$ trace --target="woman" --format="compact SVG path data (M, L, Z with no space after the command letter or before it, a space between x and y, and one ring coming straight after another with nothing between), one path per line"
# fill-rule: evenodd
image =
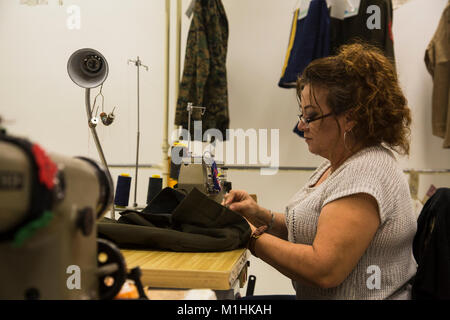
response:
M397 163L392 150L400 154L409 154L409 128L411 117L392 65L378 49L362 44L353 44L342 47L338 55L315 60L306 68L297 83L297 93L300 104L300 111L298 129L303 132L309 151L326 159L311 176L307 184L294 195L287 205L285 213L276 213L261 207L244 191L230 191L222 203L245 217L252 228L253 236L249 244L251 252L293 280L298 299L407 299L409 295L409 281L416 273L416 264L412 254L412 244L416 229L416 222L406 177Z

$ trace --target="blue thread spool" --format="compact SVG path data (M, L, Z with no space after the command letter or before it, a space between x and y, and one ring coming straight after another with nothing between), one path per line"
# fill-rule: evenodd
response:
M118 176L116 191L115 195L114 204L117 206L123 207L127 207L129 203L129 199L131 182L132 178L127 174L122 174Z
M147 195L147 204L149 204L154 197L162 190L162 178L158 175L153 175L153 176L149 178L148 192Z

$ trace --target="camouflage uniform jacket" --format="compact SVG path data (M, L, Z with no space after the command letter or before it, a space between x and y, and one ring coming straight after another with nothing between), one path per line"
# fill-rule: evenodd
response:
M206 107L205 113L202 117L199 109L194 109L191 119L191 136L193 132L193 121L202 121L202 134L208 129L214 128L220 130L224 138L229 125L228 97L227 86L226 62L228 35L228 23L225 11L221 0L196 0L193 17L188 35L184 67L175 116L175 125L181 125L187 130L188 114L186 110L189 101L195 106Z

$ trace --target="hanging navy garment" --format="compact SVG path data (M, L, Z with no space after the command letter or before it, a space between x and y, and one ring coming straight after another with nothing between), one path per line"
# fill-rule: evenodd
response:
M324 0L313 0L310 4L307 16L299 21L298 19L299 9L295 12L291 30L290 41L280 81L278 85L283 88L295 88L297 79L307 65L312 61L318 58L329 56L329 45L330 41L329 30L330 19L326 1Z

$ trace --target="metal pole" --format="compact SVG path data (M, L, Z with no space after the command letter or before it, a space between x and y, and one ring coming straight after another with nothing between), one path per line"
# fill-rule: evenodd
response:
M191 145L191 136L190 125L191 121L192 107L193 109L192 103L188 103L187 109L188 113L188 156L190 157L192 153L191 150L190 143Z
M128 60L128 63L134 63L134 64L137 68L137 139L136 154L135 177L135 181L134 200L133 207L137 207L138 206L137 201L137 189L138 171L139 165L140 133L140 74L139 70L141 66L145 68L148 72L148 67L142 64L140 59L138 55L137 60Z
M169 145L168 133L169 119L169 96L170 74L169 76L170 68L170 18L171 14L170 13L171 9L170 0L166 0L166 16L165 35L166 33L165 42L165 57L166 59L165 64L164 99L164 108L163 131L162 151L163 155L163 168L164 168L162 173L163 177L163 186L166 187L168 186L169 172L170 169L169 164L169 157L168 155L170 146Z
M137 191L138 171L139 148L140 145L139 143L140 133L140 86L139 69L139 65L137 68L137 138L136 157L135 178L134 202L133 206L137 208ZM138 56L137 61L139 61L139 57Z
M181 0L177 0L177 9L176 30L176 51L175 72L175 106L177 105L177 101L179 96L180 78L181 62L181 14L182 5Z

